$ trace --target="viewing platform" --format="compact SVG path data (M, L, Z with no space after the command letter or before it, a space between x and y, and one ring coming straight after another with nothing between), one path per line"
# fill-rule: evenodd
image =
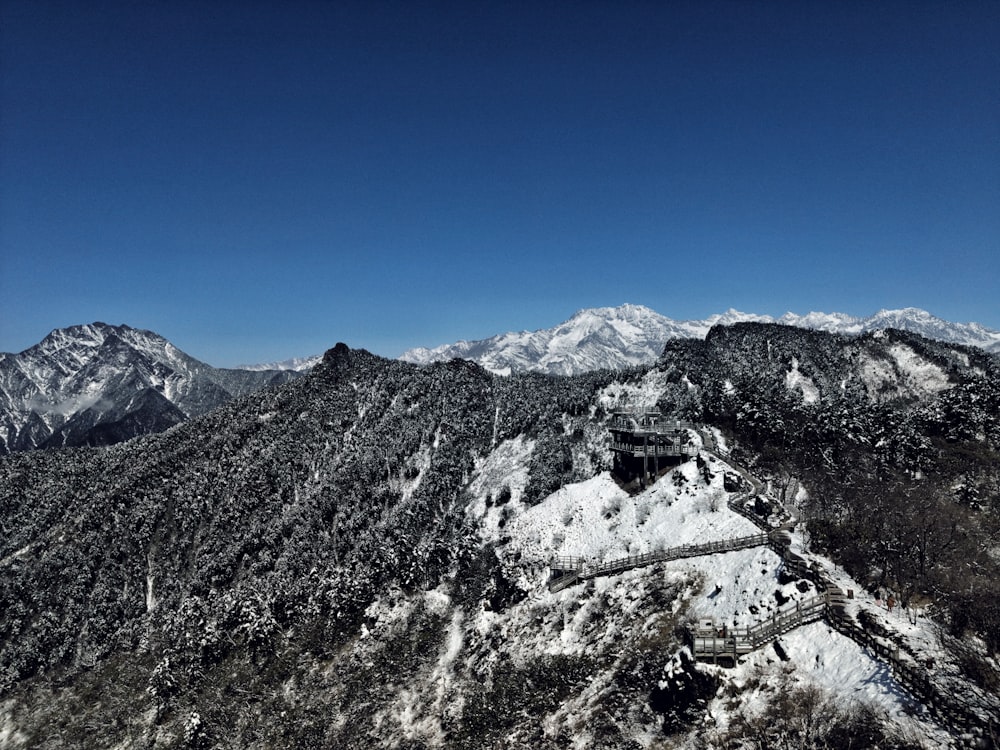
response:
M617 472L628 480L638 477L642 483L660 472L661 458L664 467L695 456L699 453L698 445L691 441L691 431L695 429L694 424L673 419L665 419L660 412L652 410L632 412L617 412L613 415L609 428L612 435L610 446L615 455L615 467Z

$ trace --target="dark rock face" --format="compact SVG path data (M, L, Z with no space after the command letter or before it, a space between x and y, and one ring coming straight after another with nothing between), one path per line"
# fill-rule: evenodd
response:
M709 700L714 696L717 686L717 679L712 675L698 670L691 656L685 651L679 651L665 669L661 680L650 692L649 700L652 710L662 715L663 729L666 734L674 734L693 724L704 712Z
M153 388L146 388L137 392L126 403L119 400L110 400L110 408L103 410L91 408L75 414L38 447L51 448L82 446L106 446L125 441L139 435L161 432L184 421L188 417L161 393Z
M42 448L112 444L139 435L162 431L190 417L203 414L238 396L298 377L298 373L287 371L255 371L216 369L187 355L153 332L96 323L54 331L37 345L19 354L0 354L0 454Z

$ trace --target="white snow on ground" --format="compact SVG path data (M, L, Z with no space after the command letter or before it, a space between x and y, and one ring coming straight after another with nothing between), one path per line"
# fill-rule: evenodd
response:
M1000 696L987 694L966 679L954 653L943 642L946 638L940 625L928 617L923 608L904 609L897 605L889 611L886 600L891 591L879 591L884 598L865 590L842 569L827 559L817 555L811 556L821 564L825 575L845 591L850 590L852 598L847 601L846 611L860 622L862 617L869 619L874 623L874 629L888 634L878 639L884 644L898 647L897 655L902 661L916 662L911 653L916 655L929 668L935 683L947 690L959 690L969 705L988 706L995 716L1000 709Z
M942 391L950 387L947 376L941 367L921 357L911 348L898 342L889 348L890 353L896 361L899 371L904 377L907 384L914 390L919 392L934 393Z
M896 343L888 348L891 360L872 357L868 354L864 354L859 358L860 374L870 397L874 399L881 399L916 394L933 394L952 387L946 374L940 366L921 357L912 348L901 343Z
M691 620L709 618L734 628L755 624L818 593L811 581L778 582L783 562L768 546L673 561L594 580L552 594L546 590L547 564L554 556L578 556L596 562L682 545L758 534L759 528L729 509L721 477L730 466L710 456L708 481L693 460L685 463L636 496L630 496L606 473L560 489L532 508L519 508L502 530L509 538L496 549L509 577L530 594L520 615L527 619L533 611L558 631L558 636L531 644L536 653L587 653L588 649L608 647L620 634L613 628L602 634L589 629L597 606L612 609L621 628L633 616L642 619L636 626L648 626L650 619L642 604L656 586L684 589L688 607L685 616ZM725 680L743 683L754 673L780 672L783 680L792 679L875 706L890 723L932 747L946 747L950 737L934 722L911 716L914 701L893 679L887 666L821 621L785 634L780 641L791 661L779 664L772 645L744 657L735 671L704 665L719 672ZM895 622L895 630L921 653L937 654L942 650L929 620L917 617L916 624L897 613L890 615L841 571L838 576L831 562L813 555L844 589L854 590L853 607L865 606ZM505 638L516 634L504 617L484 612L472 625L480 634L492 631ZM740 698L747 712L762 711L767 696L750 692ZM596 689L573 700L574 710L584 710L600 691ZM803 551L808 545L795 533L792 547ZM773 678L770 696L785 683ZM712 709L717 715L724 710L721 703ZM720 727L726 718L714 716ZM589 594L580 599L585 586Z
M373 623L373 632L363 625L361 646L374 635L376 641L407 638L408 617L420 609L431 614L447 618L444 637L436 660L421 675L410 675L418 678L398 687L395 699L389 706L372 717L374 725L382 727L390 733L394 730L404 739L411 742L419 740L434 746L441 746L446 738L441 721L457 708L450 700L454 676L454 665L464 643L463 614L461 608L453 608L451 598L441 587L425 592L422 598L407 597L400 592L390 592L368 607L365 614Z
M26 746L27 742L27 737L22 733L17 730L12 718L13 708L15 704L13 700L9 700L0 705L0 748L17 748Z
M522 498L528 481L528 468L535 446L535 441L519 436L514 439L503 441L487 457L478 460L473 478L469 486L473 499L470 503L468 512L475 518L479 519L480 533L484 541L497 541L508 518L523 510ZM508 502L500 504L498 502L507 490L511 494Z
M32 550L32 548L37 544L29 544L0 559L0 567L4 566L16 559L22 557Z
M741 710L750 715L760 715L779 690L787 690L790 684L818 687L845 709L861 702L875 708L887 723L929 748L951 747L955 740L935 723L920 718L921 708L893 677L888 664L878 661L852 640L836 632L823 622L814 622L802 626L781 637L778 641L789 661L780 661L772 644L743 657L735 669L712 667L724 682L741 688L737 701ZM728 726L733 709L730 700L722 697L726 690L722 688L709 710L716 727L723 729Z
M613 653L621 641L649 631L662 618L711 619L731 627L747 627L818 593L814 584L802 581L779 584L783 562L768 546L673 561L590 580L555 593L548 591L549 563L556 556L582 557L593 563L690 544L759 534L757 526L729 509L722 476L734 467L703 452L707 472L693 460L684 463L635 496L627 494L607 471L566 486L531 508L522 502L535 441L519 438L501 443L477 465L470 487L469 513L477 520L483 542L493 542L507 579L528 594L523 601L503 612L482 611L463 621L452 619L434 671L436 685L448 685L453 661L462 661L466 641L516 644L516 657L528 660L549 654ZM856 700L875 707L889 723L930 748L947 746L951 737L919 710L914 718L912 698L892 677L888 667L854 642L819 621L787 633L779 640L790 661L780 662L771 644L743 658L736 670L704 665L699 668L716 670L726 684L754 685L719 697L711 707L716 726L724 730L735 699L747 715L759 714L789 682L816 686L846 702ZM901 657L911 650L950 674L958 671L941 645L937 628L922 614L914 620L897 610L892 613L828 559L809 553L808 540L795 531L791 548L815 561L838 586L853 593L847 610L856 616L863 609L901 644ZM599 709L610 673L595 675L593 683L544 720L547 726L569 726L582 733L588 712ZM417 697L410 692L408 701L422 703L416 714L398 713L393 719L409 737L436 738L439 725L426 724L426 716L439 715L437 696ZM644 399L656 386L611 386L605 393L608 406ZM938 382L917 364L911 363L927 382ZM667 611L658 611L651 602L668 601ZM498 505L503 489L509 488L510 499ZM665 599L655 594L669 589L675 593ZM392 612L382 612L383 623L392 620Z
M785 380L786 387L790 390L800 390L802 395L803 402L807 404L814 403L819 400L819 391L811 379L800 372L798 358L793 358L790 370L786 373Z
M896 377L890 362L882 359L873 357L866 353L862 353L858 360L860 376L865 385L869 398L876 400L886 397L892 397L897 395Z
M730 496L723 488L723 464L712 457L709 461L712 473L707 483L693 460L686 462L634 497L620 488L607 472L582 482L566 486L512 519L505 530L512 540L501 549L504 556L545 564L555 556L578 556L596 562L661 550L676 546L752 535L760 532L750 521L730 511L726 504Z
M798 591L795 583L779 584L778 575L782 565L780 557L768 547L759 547L673 562L672 567L685 567L705 581L703 590L692 598L690 614L697 619L710 618L729 627L747 627L766 619L781 609L793 606L795 601L814 596L818 593L812 584L803 584L804 591ZM786 603L782 605L776 597L778 591Z
M716 427L709 427L708 429L711 435L715 445L715 451L719 454L725 456L729 454L730 450L725 437L720 429Z
M837 694L853 694L857 698L880 704L900 716L911 701L907 693L892 678L887 664L873 660L858 644L838 633L823 622L815 622L803 626L780 638L782 647L795 667L797 674ZM766 652L756 654L758 661L769 656Z

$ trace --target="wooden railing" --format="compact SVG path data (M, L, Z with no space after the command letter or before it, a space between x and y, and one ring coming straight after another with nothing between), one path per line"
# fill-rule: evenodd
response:
M628 453L636 457L681 456L696 456L699 450L696 446L689 444L653 444L643 445L630 443L612 442L610 446L613 451Z
M663 550L615 559L604 563L590 563L579 557L557 557L550 564L550 570L558 575L550 581L549 588L554 591L565 588L573 583L601 576L611 575L659 562L681 559L763 546L771 543L768 534L757 534L750 536L698 544L683 545ZM566 581L570 576L574 577L570 583Z
M757 649L784 634L804 624L822 619L825 615L829 604L828 597L825 593L797 602L792 606L774 613L770 618L761 621L754 625L743 628L728 628L721 632L716 631L711 634L697 632L692 635L692 651L696 659L710 659L714 661L728 657L733 659Z
M664 434L689 430L697 430L699 426L694 423L685 421L664 419L660 416L653 421L649 421L650 414L619 414L614 415L609 423L609 428L629 431Z
M969 690L966 684L960 692L947 691L933 681L929 670L901 653L899 647L866 630L842 610L832 607L828 619L832 627L867 650L877 659L889 664L894 678L931 711L945 725L965 733L979 733L988 737L993 733L1000 733L1000 720L995 703L989 706L989 701Z
M751 521L766 533L709 543L685 545L661 551L626 557L599 564L590 564L582 557L558 557L549 565L555 575L549 583L550 591L560 591L578 582L604 575L611 575L654 563L768 545L781 557L786 570L793 576L813 580L822 592L799 602L751 626L717 631L691 631L692 653L697 659L718 661L732 659L734 664L739 657L759 648L801 625L824 619L836 630L869 651L874 657L889 664L895 678L920 701L941 721L959 734L976 735L988 742L1000 732L1000 719L993 704L985 697L947 691L932 680L930 671L899 652L899 648L864 629L846 610L847 597L818 566L789 549L790 538L786 528L771 529L765 521L744 506L751 495L744 493L729 501L730 509Z
M749 493L741 493L728 501L727 506L734 512L750 521L759 528L769 532L770 528L765 520L745 507L745 503L750 497Z

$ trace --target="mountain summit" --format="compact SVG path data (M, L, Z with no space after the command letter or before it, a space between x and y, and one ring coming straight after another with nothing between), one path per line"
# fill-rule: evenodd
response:
M494 372L506 373L532 370L558 374L569 374L605 368L615 369L652 362L659 356L666 340L677 337L689 338L702 333L683 323L677 323L644 306L626 304L621 306L580 310L568 320L553 328L531 332L507 333L483 340L470 342L465 341L432 349L412 349L401 356L404 361L421 363L458 358L473 359Z
M775 323L848 335L858 335L869 331L896 328L946 342L976 346L992 352L1000 352L1000 333L975 323L963 324L947 322L919 309L883 310L865 319L840 313L811 312L805 315L787 313L779 318L731 310L701 320L675 321L641 305L624 304L618 307L605 307L580 310L568 320L554 327L531 332L507 333L476 341L464 341L432 348L416 348L403 353L401 360L422 364L458 358L470 359L495 372L535 371L565 375L605 368L618 369L652 363L659 358L667 341L686 338L704 338L713 326L749 322Z
M54 330L40 343L18 354L0 354L0 454L41 447L112 444L136 435L161 431L190 417L208 412L235 397L296 377L297 373L262 372L216 369L189 356L162 337L149 331L98 322Z

